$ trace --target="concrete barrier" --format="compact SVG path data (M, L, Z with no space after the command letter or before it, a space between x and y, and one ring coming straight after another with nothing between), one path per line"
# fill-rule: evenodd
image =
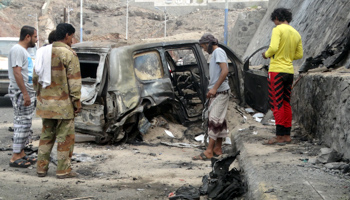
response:
M342 154L345 159L350 159L350 78L350 70L340 69L341 72L323 73L310 73L304 76L296 85L293 90L292 98L293 118L298 122L304 133L311 137L319 139L333 149Z

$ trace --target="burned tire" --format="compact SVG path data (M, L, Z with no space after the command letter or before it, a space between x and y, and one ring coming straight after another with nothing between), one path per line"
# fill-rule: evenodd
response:
M106 144L111 141L112 137L108 136L97 135L96 137L95 135L95 142L98 144Z

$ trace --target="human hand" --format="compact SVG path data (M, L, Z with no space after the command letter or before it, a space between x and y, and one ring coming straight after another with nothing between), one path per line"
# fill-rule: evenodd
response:
M80 113L81 111L81 107L77 108L76 108L74 112L76 114Z
M211 98L215 96L217 91L218 90L212 89L211 88L207 94L207 98Z
M265 52L263 52L262 55L263 58L266 59L268 58L265 56Z
M24 107L25 105L26 107L31 105L31 100L29 95L27 94L23 94L24 103Z

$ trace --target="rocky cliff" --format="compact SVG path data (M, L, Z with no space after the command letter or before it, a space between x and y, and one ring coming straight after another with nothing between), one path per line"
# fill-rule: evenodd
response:
M122 39L126 38L126 26L128 29L128 40L164 37L164 30L165 12L167 16L166 27L166 32L167 36L177 35L187 33L198 33L211 32L223 42L224 22L224 3L215 3L204 6L177 6L167 7L166 10L162 7L156 8L153 3L129 1L128 10L128 27L126 24L127 5L125 0L84 0L83 9L83 40L109 40ZM57 24L64 21L64 8L67 8L67 15L69 12L69 21L76 29L76 39L79 40L80 36L80 0L65 1L61 0L52 1L48 0L6 0L0 2L0 37L11 36L18 36L20 28L24 25L30 25L36 27L38 21L40 45L42 45L50 32L54 29ZM248 11L255 10L257 6L251 7L246 6L258 5L261 7L267 7L265 2L253 3L242 3L230 4L228 16L228 27L232 29L239 13ZM181 37L180 39L194 39ZM66 19L68 20L68 14Z
M304 58L294 62L295 64L300 66L307 57L314 57L320 54L327 46L332 44L343 35L347 33L350 20L350 1L338 0L334 1L326 0L320 0L316 1L312 0L305 0L301 1L297 0L270 0L268 9L260 24L260 25L248 47L244 55L245 58L257 49L263 46L269 45L272 29L275 25L270 19L270 14L275 8L282 7L289 8L293 14L293 19L290 24L300 33L302 38L304 51ZM259 55L251 60L252 65L257 65L265 62ZM348 66L350 63L350 59L345 59L341 65Z

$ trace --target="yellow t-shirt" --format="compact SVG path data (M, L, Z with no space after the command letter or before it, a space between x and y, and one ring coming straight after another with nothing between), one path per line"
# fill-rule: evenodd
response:
M293 64L292 61L303 58L303 51L301 37L299 33L291 26L286 24L281 24L273 28L269 49L265 53L265 57L270 58L269 72L273 72L286 73L294 74Z

